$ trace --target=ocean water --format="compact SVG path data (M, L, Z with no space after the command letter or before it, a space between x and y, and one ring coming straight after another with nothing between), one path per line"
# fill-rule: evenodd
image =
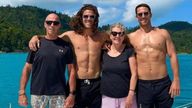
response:
M1 55L0 53L0 108L10 108L8 107L15 108L21 108L18 104L18 94L20 79L21 74L25 61L27 54L25 53L5 53L7 54L2 53ZM179 61L180 70L181 88L181 92L180 96L176 97L175 100L173 107L173 108L177 108L175 107L178 106L192 102L192 55L186 55L182 54L184 55L178 55ZM171 79L172 77L172 73L170 67L170 62L168 58L167 60L168 69ZM29 98L30 98L29 93L29 87L30 83L28 83L27 89L26 91Z

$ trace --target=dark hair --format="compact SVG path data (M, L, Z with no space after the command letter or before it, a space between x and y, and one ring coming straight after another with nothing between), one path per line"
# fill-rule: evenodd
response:
M135 13L137 14L137 9L140 7L144 7L148 8L148 9L151 14L151 9L149 5L144 3L140 3L142 4L137 5L135 9Z
M73 18L72 16L72 19L69 24L72 29L76 32L80 34L84 33L83 32L84 27L82 17L84 11L87 10L92 10L95 14L96 15L94 21L93 33L94 32L98 31L97 30L99 19L99 14L96 6L95 6L91 4L84 4L84 5L77 13Z

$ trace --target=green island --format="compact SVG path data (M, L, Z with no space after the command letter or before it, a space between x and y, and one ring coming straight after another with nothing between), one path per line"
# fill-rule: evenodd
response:
M54 12L58 14L61 19L62 26L61 31L61 33L65 31L70 30L68 23L71 19L71 17L65 14L59 13L55 12L57 11L52 11L32 6L27 6L25 5L17 7L12 7L8 5L9 6L1 6L0 9L0 53L15 52L26 52L28 49L28 42L34 34L44 34L44 31L43 22L48 13ZM159 26L161 28L167 29L170 33L176 47L177 53L182 54L192 54L192 26L189 22L181 21L173 21L165 23ZM108 29L110 25L108 24L109 25L104 25L100 27L99 26L99 30L104 31L108 30ZM127 32L131 32L137 30L138 26L134 27L127 27Z

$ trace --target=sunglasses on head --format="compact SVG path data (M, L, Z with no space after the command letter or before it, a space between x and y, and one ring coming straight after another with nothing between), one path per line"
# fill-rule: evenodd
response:
M124 32L117 32L113 31L110 33L114 36L118 36L116 35L119 34L119 36L123 36L124 34Z
M144 17L149 15L149 12L145 12L141 13L137 13L137 16L141 17L145 16Z
M95 15L83 15L83 18L86 19L90 18L91 19L95 19Z
M55 26L59 25L61 23L58 21L45 21L48 26L49 24L49 26L53 24Z

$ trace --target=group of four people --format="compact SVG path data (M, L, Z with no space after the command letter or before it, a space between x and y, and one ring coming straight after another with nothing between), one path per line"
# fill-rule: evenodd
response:
M174 97L180 94L180 84L177 55L173 43L169 34L166 30L152 27L151 22L152 13L150 7L146 4L143 3L136 6L135 10L136 16L140 25L140 28L134 32L127 35L124 27L122 24L118 23L111 25L108 35L107 33L98 31L99 14L96 6L89 4L84 5L71 20L70 25L73 31L68 31L58 36L59 30L61 26L60 19L56 14L52 13L47 16L44 22L44 26L46 30L46 34L44 37L34 36L30 41L29 46L33 50L29 52L26 63L23 70L20 83L19 98L19 105L26 106L28 101L25 92L25 88L31 72L32 72L31 85L31 104L33 108L44 108L49 103L49 108L102 108L154 108L171 108ZM173 80L172 83L167 73L166 60L166 54L170 57L171 64L173 72ZM66 91L66 80L64 74L66 65L68 67L69 77L69 95ZM110 40L110 45L108 45L106 49L103 49L105 42Z

